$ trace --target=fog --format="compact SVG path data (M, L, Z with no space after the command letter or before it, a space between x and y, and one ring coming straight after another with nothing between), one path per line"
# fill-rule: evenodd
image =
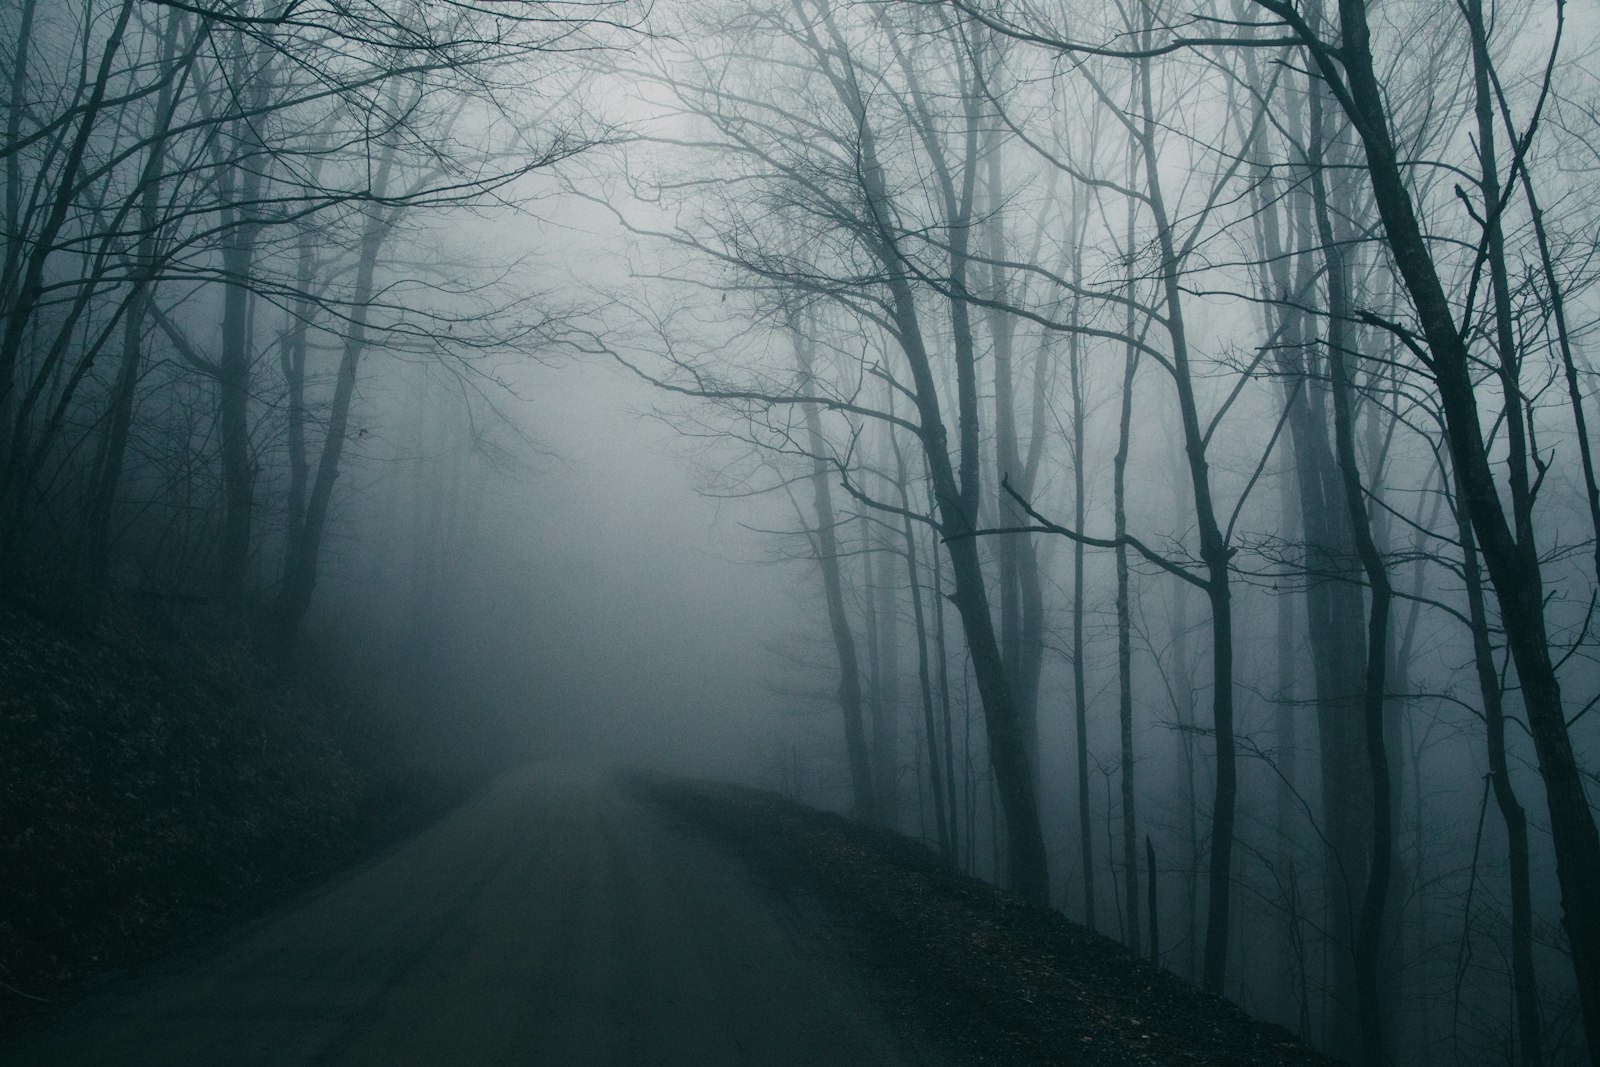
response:
M518 17L487 4L373 6L369 25L338 6L275 21L94 2L79 16L21 4L2 24L18 40L9 132L0 536L7 586L168 605L228 634L291 676L334 681L404 764L481 771L528 762L620 766L744 782L918 837L948 862L1150 953L1156 900L1162 964L1339 1056L1368 1063L1577 1063L1600 1046L1600 851L1594 823L1600 503L1592 457L1596 264L1594 20L1543 2L1492 12L1403 0L1320 9L1275 3L1045 12L1025 3L537 4ZM92 102L40 118L58 92ZM73 49L107 56L95 77Z
M794 568L759 566L763 546L726 509L697 492L700 458L686 451L677 431L649 415L653 396L606 366L542 367L527 376L528 401L517 408L540 448L523 469L508 474L470 455L459 460L470 483L452 550L457 556L429 645L449 677L435 697L445 707L416 709L429 750L461 745L463 758L482 758L481 744L513 744L523 755L639 765L754 780L753 755L769 722L767 649L793 632L792 600L809 595ZM389 509L360 508L348 521L333 591L315 623L331 639L378 657L370 669L381 676L396 665L365 634L402 640L386 607L407 601L407 576L368 561L404 551L385 540L410 534ZM378 484L393 476L393 463L367 474ZM407 701L403 674L392 700Z

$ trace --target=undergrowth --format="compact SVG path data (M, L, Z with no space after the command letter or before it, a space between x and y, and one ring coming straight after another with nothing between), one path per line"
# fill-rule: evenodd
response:
M373 843L424 787L391 771L354 727L361 717L334 697L286 683L248 654L243 643L196 626L182 633L128 609L100 613L93 624L75 623L35 606L0 603L0 1022L15 1020L282 893Z

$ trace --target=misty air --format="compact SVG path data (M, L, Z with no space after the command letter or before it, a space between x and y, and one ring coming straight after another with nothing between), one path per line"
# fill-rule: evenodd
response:
M21 1067L295 1065L1571 1065L1600 1063L1600 370L1600 21L1566 0L1133 0L1111 4L971 0L0 0L4 239L0 249L0 1062Z

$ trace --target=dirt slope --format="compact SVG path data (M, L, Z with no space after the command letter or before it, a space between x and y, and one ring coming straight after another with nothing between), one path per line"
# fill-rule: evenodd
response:
M1286 1030L1250 1019L1238 1007L1134 956L1119 944L942 866L936 854L913 841L751 790L694 783L641 782L641 790L746 858L767 879L822 902L882 988L904 990L893 1010L930 1034L962 1062L999 1064L1182 1065L1321 1067L1335 1062L1307 1047Z

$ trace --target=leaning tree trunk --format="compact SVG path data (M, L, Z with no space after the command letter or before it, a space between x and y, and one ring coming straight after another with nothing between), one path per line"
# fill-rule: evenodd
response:
M1048 867L1033 778L1030 771L1022 722L1011 691L991 614L977 546L977 514L965 502L945 445L947 438L931 366L916 316L914 297L908 280L898 275L890 281L897 332L911 370L925 456L939 508L939 527L944 539L955 585L950 596L961 620L983 709L996 788L1006 817L1008 875L1011 889L1035 903L1048 904Z

